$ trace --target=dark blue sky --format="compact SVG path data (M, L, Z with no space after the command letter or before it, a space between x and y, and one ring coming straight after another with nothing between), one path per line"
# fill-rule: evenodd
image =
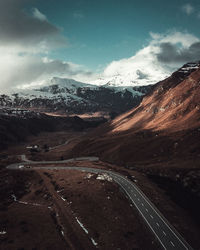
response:
M82 64L94 70L99 67L103 67L111 61L116 60L134 55L136 51L147 45L150 38L149 32L162 33L171 30L186 31L200 37L200 31L199 27L200 21L198 17L200 10L200 5L199 1L169 0L153 0L149 1L143 0L59 0L38 0L33 2L31 6L37 7L42 13L46 15L49 21L62 29L62 32L68 41L68 47L63 49L57 50L51 53L51 57L74 62L72 63ZM181 7L187 4L193 5L194 9L189 15Z

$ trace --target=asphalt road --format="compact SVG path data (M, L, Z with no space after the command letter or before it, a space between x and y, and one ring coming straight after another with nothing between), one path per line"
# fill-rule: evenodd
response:
M175 230L158 210L150 201L138 187L132 182L125 177L117 173L110 171L100 169L77 167L65 167L43 166L39 169L63 169L67 170L70 169L89 172L96 173L106 173L110 175L116 183L118 183L132 202L135 206L144 220L147 224L160 243L163 248L167 250L183 250L185 249L192 250L191 246L187 243L179 233ZM15 164L12 164L7 167L9 169L19 169L23 163L19 163ZM96 160L98 159L95 157L85 157L83 158L78 158L83 160L85 159ZM41 162L34 162L34 164L41 164ZM46 164L50 162L48 162L42 162L42 164ZM52 163L60 163L60 161L56 162L51 162ZM38 170L38 167L32 167L32 169L37 168ZM31 161L29 164L33 165ZM27 162L25 164L29 163Z

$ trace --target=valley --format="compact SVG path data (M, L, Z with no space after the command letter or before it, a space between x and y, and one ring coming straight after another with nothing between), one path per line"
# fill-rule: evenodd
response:
M8 249L14 249L13 246L23 247L29 249L29 247L40 249L46 247L50 249L64 249L68 248L73 249L92 249L96 248L105 249L111 249L122 248L125 244L127 249L132 249L133 246L140 249L147 248L151 243L151 249L161 249L155 236L151 236L149 229L144 222L118 185L107 180L97 180L98 175L89 172L78 172L72 168L75 167L111 170L119 173L136 183L147 196L165 216L168 220L178 231L192 246L197 248L199 244L199 223L192 218L188 210L179 204L177 198L173 199L170 193L170 185L162 181L162 187L155 179L157 175L157 170L153 171L153 167L147 171L138 166L135 169L127 168L123 165L110 163L100 160L94 162L92 161L75 159L66 163L62 163L67 157L61 158L64 152L70 151L77 143L89 135L85 132L68 132L61 131L59 132L42 133L36 136L29 137L27 142L17 146L13 146L2 152L1 156L4 156L1 161L1 179L2 195L1 218L4 218L3 222L2 233L6 228L6 234L2 236L4 246ZM61 161L58 165L58 169L54 170L48 169L57 166L54 164L34 164L33 166L31 162L20 163L23 169L17 170L6 170L4 167L16 162L22 162L21 155L24 154L33 161L50 161L54 160ZM28 152L26 148L31 143L40 145L42 142L54 148L48 152L42 152L32 153ZM38 236L41 232L48 237L50 232L45 229L51 228L51 241L39 241ZM29 236L35 234L38 240L31 243ZM88 236L81 227L76 218L89 232ZM164 179L167 178L168 171L165 168L165 174L159 176ZM29 214L34 214L35 221L29 220ZM98 243L98 247L92 243L91 238ZM14 221L16 213L20 221ZM59 167L66 168L71 168L70 170L59 169ZM13 194L16 198L19 202L14 201ZM33 231L36 226L37 228L37 233ZM110 232L108 236L103 233ZM14 234L18 238L13 238ZM69 140L68 144L64 143ZM12 233L13 229L16 233ZM145 241L143 238L145 233ZM44 224L49 226L44 227Z
M200 250L200 34L199 30L200 14L200 1L120 0L76 0L49 1L39 0L0 0L0 250Z
M2 192L1 199L0 216L3 222L0 229L3 249L65 249L125 249L161 249L198 249L200 245L199 235L200 231L199 202L200 188L199 141L200 137L199 128L199 83L200 75L199 64L190 64L185 65L166 79L156 84L151 89L140 101L138 105L113 119L104 111L80 113L75 115L63 113L62 109L55 111L40 110L36 111L37 107L3 107L0 116L1 122L0 183ZM163 220L159 221L160 213L165 216ZM30 240L33 234L34 240ZM52 240L48 240L50 234Z

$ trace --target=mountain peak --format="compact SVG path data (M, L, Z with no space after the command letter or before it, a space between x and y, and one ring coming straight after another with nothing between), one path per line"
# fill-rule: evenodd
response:
M196 61L198 62L190 62L183 65L178 71L179 72L186 73L190 73L196 70L200 67L200 61Z

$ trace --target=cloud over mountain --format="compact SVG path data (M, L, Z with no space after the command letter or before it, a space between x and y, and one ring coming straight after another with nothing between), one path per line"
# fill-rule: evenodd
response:
M97 83L108 83L111 85L143 85L152 84L157 82L165 78L171 74L175 70L181 66L185 63L191 61L195 61L200 59L200 39L192 34L185 32L172 31L164 34L150 33L151 38L146 46L142 49L137 52L134 56L120 60L111 62L105 69L101 77L101 80L98 80Z

